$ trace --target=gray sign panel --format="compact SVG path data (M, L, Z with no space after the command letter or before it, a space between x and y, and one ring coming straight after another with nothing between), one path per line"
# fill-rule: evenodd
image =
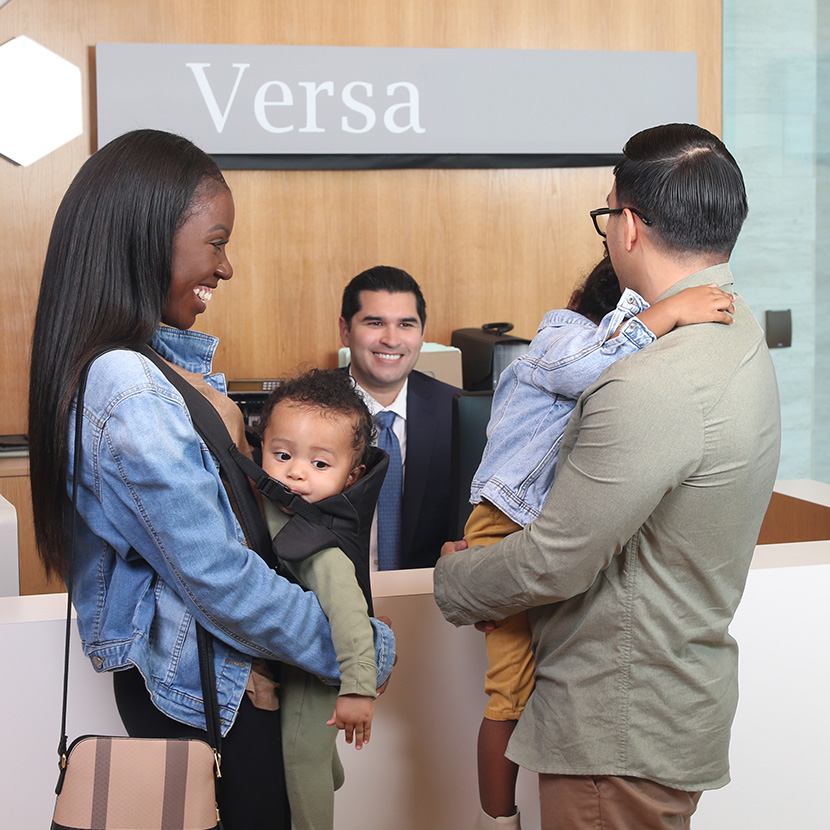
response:
M697 121L697 66L695 53L292 46L177 44L98 44L96 48L98 136L100 145L126 131L141 127L164 129L187 136L208 152L216 155L339 154L617 154L631 134L658 123Z

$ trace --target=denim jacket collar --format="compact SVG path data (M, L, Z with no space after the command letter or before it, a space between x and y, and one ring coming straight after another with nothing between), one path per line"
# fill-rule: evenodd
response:
M212 362L219 341L217 337L197 331L179 329L160 324L150 341L150 346L164 359L190 372L204 375L207 382L223 393L227 393L224 373L212 373Z
M174 363L191 372L206 374L211 372L213 358L219 341L217 337L196 331L179 329L164 325L160 325L151 339L150 346L166 360Z

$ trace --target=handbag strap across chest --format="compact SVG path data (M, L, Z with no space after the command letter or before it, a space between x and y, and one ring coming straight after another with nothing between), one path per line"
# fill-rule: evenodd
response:
M86 386L90 367L93 361L106 352L101 352L89 360L81 372L76 397L75 424L75 437L73 455L73 469L67 551L67 571L66 576L67 604L64 639L64 665L62 698L61 731L58 750L60 772L56 792L60 794L65 772L68 748L67 725L67 710L72 601L74 578L74 559L76 538L78 483L82 454L83 409ZM218 697L216 686L212 638L205 629L194 620L197 630L200 675L205 713L207 740L214 751L216 759L216 771L218 776L221 756L221 730Z

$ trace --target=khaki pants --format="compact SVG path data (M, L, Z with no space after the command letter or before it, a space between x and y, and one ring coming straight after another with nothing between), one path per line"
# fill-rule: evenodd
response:
M645 779L613 776L573 776L549 774L539 774L539 782L542 830L689 830L691 816L695 812L701 793L673 789Z

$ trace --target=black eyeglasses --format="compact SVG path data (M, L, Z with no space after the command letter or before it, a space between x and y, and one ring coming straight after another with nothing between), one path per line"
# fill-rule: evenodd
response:
M647 219L640 211L633 207L613 208L606 207L590 211L590 215L593 221L596 231L601 237L606 238L607 219L611 215L621 214L626 209L638 216L645 225L652 225L651 220Z

